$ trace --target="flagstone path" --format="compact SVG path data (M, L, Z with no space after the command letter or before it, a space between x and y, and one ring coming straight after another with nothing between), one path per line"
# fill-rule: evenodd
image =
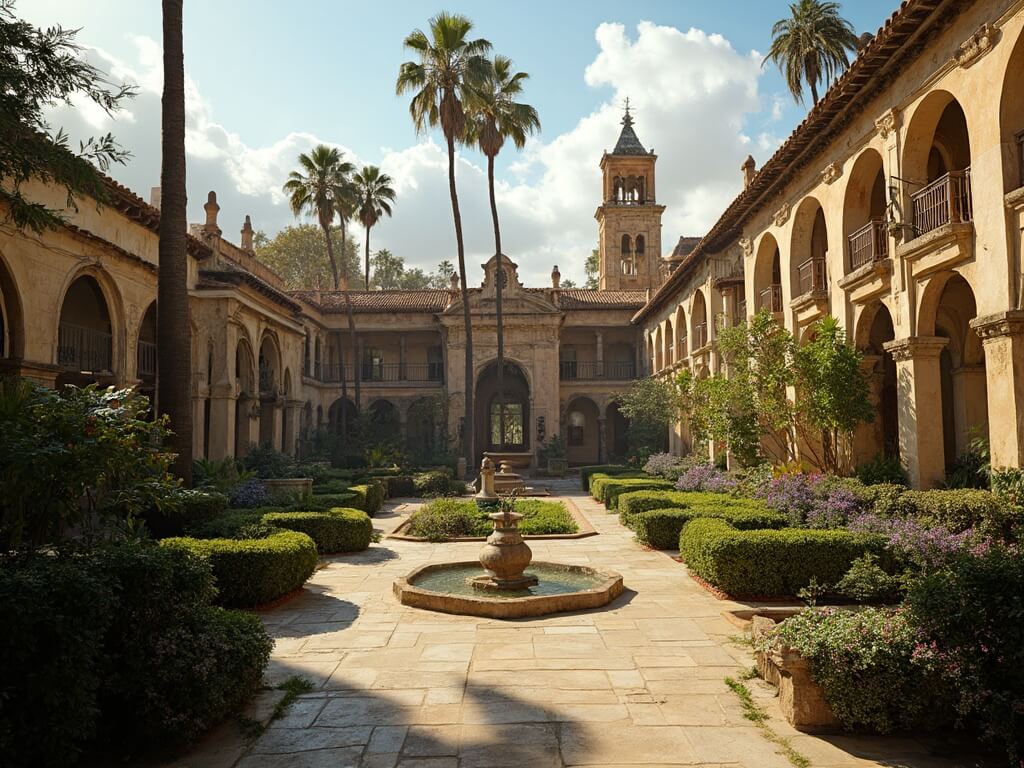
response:
M272 685L298 674L312 681L316 690L299 698L284 717L272 723L237 765L241 768L396 768L474 768L572 766L706 766L710 768L773 768L791 765L752 723L744 719L737 698L724 686L724 677L741 675L752 663L748 649L734 641L738 631L720 613L734 604L717 600L698 586L669 554L642 549L611 513L579 492L576 482L560 481L552 492L571 499L600 533L584 540L531 541L535 559L607 567L622 573L628 591L605 609L510 622L448 615L403 607L392 596L392 580L425 563L474 559L479 543L435 544L386 539L357 555L332 558L314 575L301 596L261 616L277 642L266 681ZM771 726L817 767L896 765L920 768L969 764L929 756L929 745L907 738L866 739L847 736L820 738L799 734L778 718L770 690L752 680L749 686L772 716ZM409 507L399 506L374 524L392 531Z

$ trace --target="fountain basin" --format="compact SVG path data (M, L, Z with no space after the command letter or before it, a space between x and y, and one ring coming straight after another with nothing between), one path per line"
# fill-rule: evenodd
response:
M611 571L604 571L582 566L541 562L535 562L526 569L526 576L538 576L538 584L520 590L482 591L473 586L472 579L486 574L478 561L426 565L395 581L394 594L403 605L448 613L506 619L539 616L558 612L582 610L605 606L624 591L622 575Z

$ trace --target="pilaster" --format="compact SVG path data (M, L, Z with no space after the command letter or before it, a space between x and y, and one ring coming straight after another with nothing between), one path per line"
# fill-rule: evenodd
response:
M973 319L970 324L982 341L984 350L988 414L997 417L989 419L989 435L991 463L994 468L1024 466L1024 310L1012 310Z

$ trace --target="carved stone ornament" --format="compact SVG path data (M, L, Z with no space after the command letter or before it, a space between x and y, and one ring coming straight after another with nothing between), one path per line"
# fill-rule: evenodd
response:
M894 132L897 124L898 112L894 107L875 120L875 126L882 139L888 138L889 134Z
M990 23L986 22L972 35L960 45L955 58L959 66L966 68L970 66L986 53L993 48L1000 38L1000 30Z
M970 322L970 326L983 341L1004 336L1015 336L1024 335L1024 310L1009 310L1009 311L978 317Z
M841 166L834 162L827 165L822 172L822 179L824 183L829 184L833 183L836 180L842 175L842 170Z
M788 220L790 213L790 207L789 203L785 203L774 213L774 222L776 226L781 226Z
M738 240L742 253L745 258L750 258L753 254L753 243L751 239L745 237Z
M919 336L894 340L884 343L885 350L889 352L895 362L909 361L914 359L938 357L942 350L947 345L949 340L944 337L935 337Z

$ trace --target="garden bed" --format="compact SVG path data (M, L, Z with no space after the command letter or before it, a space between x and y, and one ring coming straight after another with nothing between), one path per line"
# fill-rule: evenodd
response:
M414 513L385 538L412 541L484 541L492 529L492 523L487 517L487 512L479 509L474 501L450 499L440 499L426 504ZM517 499L516 510L525 516L519 526L525 539L572 539L589 537L598 534L570 500L542 501L534 499ZM469 534L449 535L442 538L416 534L414 517L431 507L435 513L447 519L438 524L438 536L446 530L466 529L466 517L472 518L473 529ZM532 523L540 514L551 524L537 531ZM459 519L451 521L453 516Z

